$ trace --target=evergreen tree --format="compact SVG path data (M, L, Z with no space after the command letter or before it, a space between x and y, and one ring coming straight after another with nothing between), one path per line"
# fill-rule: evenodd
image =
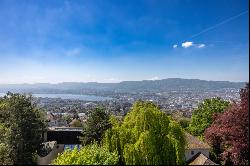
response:
M9 129L2 123L0 123L0 165L9 165L13 164L13 162L11 158L11 153L10 144L11 146L10 138L10 134L11 134Z
M8 92L7 95L0 99L0 123L3 123L6 128L10 131L9 143L9 148L11 152L11 160L15 164L35 164L34 157L39 146L42 141L42 133L45 128L45 122L43 118L41 112L32 101L32 98L33 97L19 94L15 94Z
M109 121L109 116L104 110L100 108L96 108L96 109L92 111L89 115L89 117L86 122L87 123L83 124L83 133L82 131L83 136L81 138L82 144L85 145L89 144L95 141L97 141L99 144L104 133L107 129L111 127L111 125Z

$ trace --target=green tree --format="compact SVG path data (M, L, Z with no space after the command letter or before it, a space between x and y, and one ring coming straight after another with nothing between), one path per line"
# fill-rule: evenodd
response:
M0 123L2 123L10 130L10 134L9 141L10 141L9 148L11 152L11 160L15 164L33 164L35 163L34 159L37 149L42 141L42 133L45 128L45 122L40 111L33 102L31 96L28 96L19 94L15 94L8 92L4 97L0 99Z
M106 132L103 140L103 144L108 147L111 152L117 152L119 159L119 164L137 165L160 165L164 164L169 165L184 164L185 139L184 134L180 126L174 121L170 120L166 114L160 111L158 107L151 102L147 102L137 101L133 106L131 111L126 116L124 120L120 125L114 117L110 119L113 127Z
M170 114L170 115L172 119L179 123L182 128L186 130L187 130L188 127L191 120L191 118L188 118L184 116L182 112L178 111L176 111Z
M228 107L230 103L227 101L225 101L218 97L215 98L207 99L206 99L200 104L199 104L197 109L195 109L191 118L191 121L188 127L188 131L194 135L197 136L202 139L204 138L204 133L205 129L209 127L212 124L213 120L213 116L215 113L219 113L224 112L227 107Z
M92 143L93 141L97 141L99 144L104 133L107 129L111 127L111 125L109 121L109 114L105 113L105 111L104 110L100 108L96 108L96 109L91 112L90 111L89 117L86 122L86 123L83 124L83 133L82 131L83 136L81 137L81 141L83 145L86 145Z
M9 137L10 139L10 134L11 134L9 129L4 126L4 124L0 123L0 164L3 165L9 165L13 164L13 160L12 162L11 157L10 142Z
M67 150L65 151L56 158L52 163L54 165L117 165L118 163L118 157L117 153L113 152L109 152L106 146L101 147L96 143L88 145L87 145L81 148L81 149L79 152L76 147L73 151Z
M191 118L186 118L184 117L180 119L179 120L178 122L183 129L187 129L191 120L189 119Z

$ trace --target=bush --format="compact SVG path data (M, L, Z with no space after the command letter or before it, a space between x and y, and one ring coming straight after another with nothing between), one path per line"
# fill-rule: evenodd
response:
M109 152L107 148L105 146L101 147L95 143L94 144L85 146L80 149L82 150L78 151L76 147L75 149L71 151L67 149L64 153L60 154L52 163L52 164L57 165L114 165L118 164L118 157L117 153L113 152Z

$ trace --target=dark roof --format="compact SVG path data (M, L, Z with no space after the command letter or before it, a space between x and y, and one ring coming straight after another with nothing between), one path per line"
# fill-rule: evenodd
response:
M210 146L206 143L199 140L199 139L192 135L186 132L185 131L185 135L187 143L186 149L210 149Z
M219 165L217 164L210 160L210 159L200 152L199 152L186 162L188 165Z
M79 139L82 135L81 131L67 130L69 131L62 130L64 131L56 130L51 130L47 131L47 141L57 141L57 144L81 144L81 143L80 139Z
M52 113L49 114L53 116L51 117L55 117L56 116Z

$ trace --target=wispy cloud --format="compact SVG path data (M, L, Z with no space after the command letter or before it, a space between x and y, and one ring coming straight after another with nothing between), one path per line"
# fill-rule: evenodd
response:
M187 48L193 46L193 42L187 41L183 43L182 42L182 47Z
M173 48L177 48L178 46L179 45L175 44L174 43Z
M197 44L196 47L199 48L204 48L205 46L205 44Z

